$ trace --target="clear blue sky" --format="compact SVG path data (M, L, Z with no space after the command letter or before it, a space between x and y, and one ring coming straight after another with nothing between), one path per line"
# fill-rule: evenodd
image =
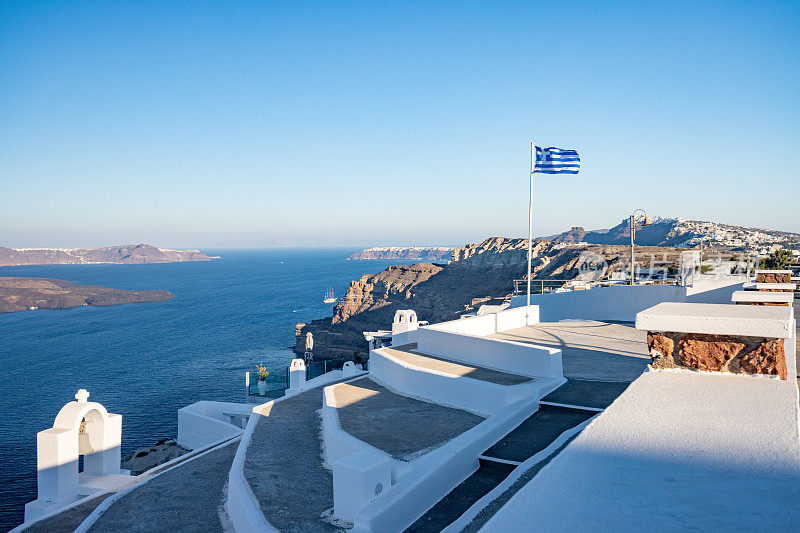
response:
M286 244L461 244L493 235L526 235L529 141L580 150L582 173L574 177L536 175L535 233L550 234L578 224L589 228L609 227L640 206L648 213L800 231L798 152L800 137L800 2L519 2L382 3L220 2L23 2L0 3L0 244L14 246L87 246L147 242L164 247L229 247Z

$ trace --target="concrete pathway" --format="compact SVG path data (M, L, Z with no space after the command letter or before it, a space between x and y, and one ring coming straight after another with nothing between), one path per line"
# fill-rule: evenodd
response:
M646 332L637 330L630 324L599 322L595 321L565 321L561 322L543 323L490 335L489 337L558 348L562 350L563 369L565 377L591 380L620 381L632 382L644 372L650 361L649 353L646 342Z
M569 405L575 405L599 409L603 409L607 407L628 388L629 382L584 380L569 378L568 382L543 398L542 401Z
M523 462L546 448L564 432L595 416L597 412L545 405L540 405L537 411L484 453L484 456L508 461Z
M455 375L502 385L517 385L535 380L530 377L512 374L472 365L422 353L416 350L416 343L392 348L383 348L387 353L412 365L425 369L435 370Z
M337 385L334 391L341 428L354 437L388 453L398 460L410 460L449 441L483 421L482 417L466 411L414 399L394 393L365 377L351 383Z
M194 459L186 461L139 486L113 503L90 528L90 532L117 532L121 531L160 532L188 531L197 532L218 532L224 529L224 512L223 507L226 497L225 486L227 482L229 470L238 446L239 438L228 444L224 445Z
M113 495L113 493L108 493L95 497L58 514L39 521L28 527L23 530L27 533L71 533L107 498Z
M323 467L322 431L319 411L323 404L323 388L315 388L271 404L267 415L258 417L245 458L244 475L254 494L267 521L281 532L310 532L339 531L335 527L323 521L321 515L333 507L333 481L331 472Z

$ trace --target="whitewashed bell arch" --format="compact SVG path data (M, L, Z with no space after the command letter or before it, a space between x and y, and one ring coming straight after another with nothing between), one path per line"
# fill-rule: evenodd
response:
M37 433L37 473L38 499L26 505L25 518L26 522L93 492L93 490L80 486L80 477L90 477L120 474L122 416L108 412L100 403L88 401L89 393L84 389L80 389L75 396L75 400L64 405L57 415L52 428ZM82 454L84 461L83 473L79 476L79 458Z
M394 316L392 327L392 335L396 334L416 330L419 324L415 310L407 309L409 310L397 310Z

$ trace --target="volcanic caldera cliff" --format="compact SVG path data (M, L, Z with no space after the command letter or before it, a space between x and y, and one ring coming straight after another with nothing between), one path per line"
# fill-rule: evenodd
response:
M397 309L414 309L421 320L436 322L455 319L485 303L499 303L514 292L513 280L524 277L527 267L527 239L494 237L477 244L469 244L453 251L451 260L447 264L421 263L405 266L392 266L374 275L365 275L353 282L334 308L333 316L298 326L295 351L303 354L306 332L312 332L315 340L314 358L350 357L355 352L366 352L366 344L362 332L389 328ZM618 270L629 255L629 247L608 245L568 245L538 240L533 242L532 271L535 278L574 279L588 261L605 260L608 271ZM674 249L639 247L637 251L678 255Z

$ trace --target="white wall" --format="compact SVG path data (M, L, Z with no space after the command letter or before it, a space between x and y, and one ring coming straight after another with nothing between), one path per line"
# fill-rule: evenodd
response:
M533 377L559 377L563 376L561 350L516 342L492 339L442 331L420 328L417 339L419 352L514 374Z
M792 381L797 374L797 360L796 355L797 337L797 324L796 319L792 316L792 331L793 333L791 337L785 340L785 356L787 368L787 376Z
M422 328L424 330L434 330L478 336L484 336L492 334L496 332L496 314L488 314L490 315L477 316L429 325Z
M392 335L391 340L391 344L396 347L411 343L417 342L417 336L419 329L414 330L405 332Z
M738 290L742 290L746 279L716 280L700 279L695 280L694 284L690 287L687 287L686 302L691 303L714 303L727 304L731 303L733 292Z
M420 352L510 373L534 377L562 377L561 350L511 341L485 338L490 334L538 323L540 311L537 306L531 306L505 310L499 313L472 317L420 327L416 332L417 348Z
M229 418L222 413L234 413L247 415L251 413L253 406L249 404L243 404L227 402L200 401L178 410L178 444L189 449L196 449L227 438L243 433L242 429L229 423Z
M545 293L530 296L532 303L538 305L541 322L551 322L569 319L607 320L633 322L637 313L660 303L666 302L717 303L729 303L733 292L742 288L742 281L735 279L729 280L698 280L693 287L687 287L671 285L616 285L605 287L596 287L589 290ZM525 304L526 296L517 296L512 299L511 307L516 308Z
M419 368L394 357L385 349L372 351L370 359L370 377L376 381L407 396L472 412L484 417L491 416L507 406L526 397L540 397L546 394L545 389L551 384L551 380L536 381L512 386L506 386L462 376L458 376L430 369ZM551 390L560 384L560 381L552 380Z
M508 309L494 315L496 318L496 332L500 332L535 324L540 322L540 311L539 307L535 305L524 306L513 309Z
M499 332L531 325L539 322L540 311L537 305L523 306L492 313L423 326L422 329L442 331L475 336L486 336Z

